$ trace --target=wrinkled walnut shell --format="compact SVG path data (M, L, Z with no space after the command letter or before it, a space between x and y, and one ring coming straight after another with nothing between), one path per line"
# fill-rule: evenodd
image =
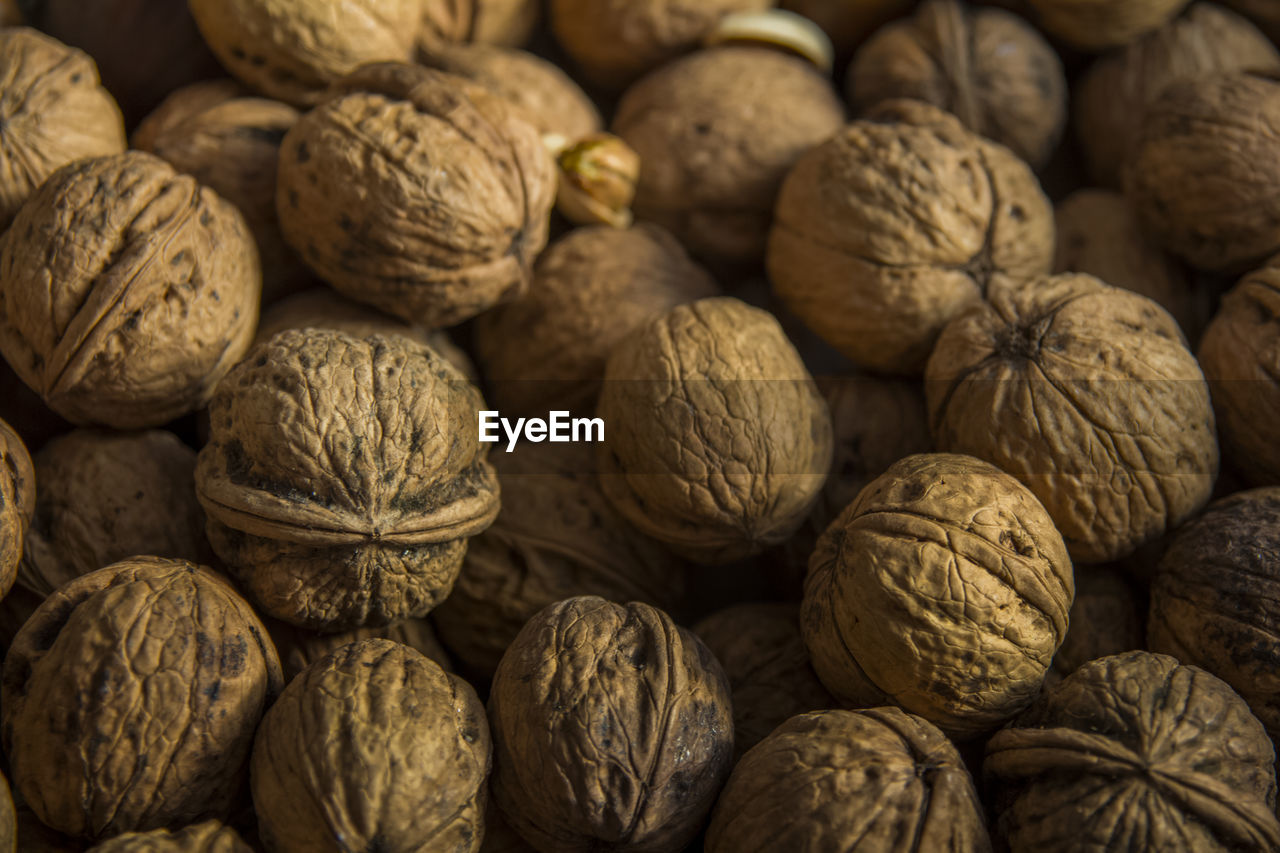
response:
M384 639L403 644L419 652L448 673L452 668L449 657L437 638L428 619L408 619L377 628L364 627L338 633L320 633L301 629L270 618L266 624L278 651L286 684L316 662L343 646L369 639Z
M235 830L217 821L208 821L175 831L160 829L139 833L125 833L93 847L86 853L253 853L253 849L243 841Z
M1080 49L1098 51L1128 44L1147 32L1160 26L1178 13L1190 0L1026 0L1033 14L1033 19L1046 32Z
M32 460L19 436L4 421L0 419L0 599L10 591L19 572L19 565L24 553L24 542L34 514L37 495L35 475Z

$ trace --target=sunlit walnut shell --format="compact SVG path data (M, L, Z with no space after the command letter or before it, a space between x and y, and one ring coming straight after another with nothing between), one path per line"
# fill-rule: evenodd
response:
M91 848L87 853L253 853L253 849L243 841L234 829L217 821L207 821L178 830L160 829L145 832L124 833Z

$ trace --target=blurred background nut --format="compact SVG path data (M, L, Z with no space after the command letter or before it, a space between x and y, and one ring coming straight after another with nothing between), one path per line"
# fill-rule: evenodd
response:
M5 129L0 145L0 225L7 228L21 206L43 181L59 168L82 158L106 156L123 152L127 145L122 115L113 97L100 85L97 70L90 57L32 29L19 27L0 29L0 78L6 82L0 95L0 117Z
M133 152L77 162L57 171L29 198L0 244L0 351L26 384L39 392L51 408L73 422L124 428L156 426L206 405L214 386L249 347L257 321L262 279L254 240L241 214L228 202L151 154Z
M286 330L259 347L222 382L210 406L210 441L199 454L196 473L197 494L208 516L207 533L214 549L265 613L300 627L334 631L424 615L448 595L459 570L468 538L489 527L498 511L498 483L475 428L477 412L485 406L478 391L457 369L425 346L402 336L354 337L336 330Z
M890 24L877 32L859 50L848 73L847 88L854 110L860 112L883 100L906 97L925 101L955 114L971 130L1005 146L1036 169L1045 167L1056 148L1066 124L1068 91L1062 64L1054 50L1034 28L1017 16L1002 10L967 6L959 0L925 0L913 17Z
M729 685L718 663L700 640L657 609L638 603L620 605L590 596L570 599L545 608L530 620L502 658L488 703L494 741L493 798L513 827L539 850L677 853L699 832L730 770L733 748L733 727Z
M1274 40L1280 40L1280 8L1269 0L1223 0L1226 4L1242 14L1248 17Z
M43 823L84 839L105 839L123 832L177 826L211 817L225 817L244 784L252 739L260 717L282 687L279 662L267 634L249 606L226 581L208 569L179 560L137 556L76 579L46 599L16 637L6 657L0 695L0 733L15 785Z
M358 628L347 631L324 633L302 629L274 619L264 620L279 654L286 684L317 661L344 646L369 639L384 639L405 645L419 652L446 672L451 671L452 665L448 654L441 645L429 621L421 618L400 620L387 626Z
M1098 51L1127 44L1145 33L1158 27L1178 13L1189 0L1024 0L1032 11L1035 22L1049 34L1077 48L1093 51Z
M1273 850L1280 847L1280 827L1275 814L1274 751L1261 724L1249 712L1247 705L1222 681L1193 666L1182 666L1172 657L1138 651L1092 661L1046 693L1031 710L988 742L984 766L997 816L993 830L1006 849L1057 852L1087 850Z
M555 408L587 413L596 401L608 356L627 335L648 320L682 303L716 295L717 285L668 232L654 225L642 224L623 230L600 226L576 228L551 245L538 259L533 284L525 295L482 316L476 323L475 347L494 402L504 410L539 415Z
M1046 685L1055 684L1085 664L1099 658L1144 648L1143 619L1133 587L1123 572L1113 566L1092 566L1076 565L1074 569L1075 596L1068 617L1069 629L1055 657Z
M1053 252L1053 219L1050 205L1029 167L1005 149L970 133L955 117L920 102L894 101L881 103L868 117L847 125L833 139L806 152L784 181L768 243L767 267L772 286L784 304L822 338L862 368L919 375L936 338L948 321L982 300L995 275L1024 280L1049 271Z
M0 598L4 598L13 586L20 569L19 564L24 552L24 543L34 512L37 494L33 462L22 441L4 421L0 419Z
M346 295L408 320L433 327L457 324L525 291L534 259L546 243L557 176L536 128L523 118L523 111L487 88L446 73L415 66L387 63L367 66L344 80L330 99L301 118L285 137L279 165L278 209L284 237L323 279Z
M931 426L937 449L984 458L1024 482L1047 509L1077 562L1104 562L1125 557L1192 516L1208 501L1218 471L1218 449L1208 388L1175 320L1155 302L1082 273L1046 277L1022 286L999 286L987 302L956 319L943 333L929 362L926 384Z
M847 706L898 705L957 737L971 737L993 729L1033 702L1067 629L1067 615L1073 596L1072 568L1062 539L1038 500L1014 478L970 456L925 453L901 460L868 486L823 535L812 558L801 615L802 630L815 669L827 688Z
M693 561L715 565L758 553L789 538L802 524L824 483L832 454L832 433L828 410L801 359L772 315L727 296L681 305L641 327L615 348L608 361L598 412L608 426L599 459L601 489L618 512L639 530Z
M987 851L990 844L974 783L954 746L931 723L893 707L857 711L829 710L792 717L738 762L712 817L706 844L707 853L761 853L778 850L912 850Z
M869 36L883 24L910 11L913 5L913 0L819 0L783 0L779 5L784 9L795 12L817 23L832 41L837 57L846 57Z
M235 830L216 821L207 821L177 830L159 829L146 832L125 833L92 847L88 853L253 853L252 848L242 840Z
M22 14L18 0L0 0L0 26L16 26L22 24Z
M406 645L382 639L369 639L343 646L313 664L291 682L265 716L254 741L252 760L252 792L260 833L268 849L282 853L340 853L357 850L447 850L462 853L478 850L483 832L486 793L484 787L492 756L484 707L470 686Z

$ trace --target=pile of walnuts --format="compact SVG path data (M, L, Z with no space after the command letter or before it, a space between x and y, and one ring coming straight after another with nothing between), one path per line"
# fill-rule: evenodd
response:
M1280 0L0 0L0 853L817 853L1280 851Z

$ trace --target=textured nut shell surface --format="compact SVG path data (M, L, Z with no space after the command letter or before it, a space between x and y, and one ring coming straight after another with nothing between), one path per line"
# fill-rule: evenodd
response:
M26 199L57 169L76 160L118 154L127 148L123 119L116 102L100 84L97 70L90 56L26 27L0 29L0 78L6 82L0 97L0 117L6 130L0 143L0 227L7 227Z
M20 561L23 556L25 539L34 514L37 494L33 462L20 438L5 421L0 420L0 599L8 593L20 571Z
M359 850L446 850L461 853L478 850L483 832L486 778L491 762L491 745L484 707L471 687L411 648L389 640L368 639L339 648L294 678L265 716L254 743L252 762L252 792L261 834L269 849L286 853L317 853Z
M542 5L539 0L471 0L472 15L469 39L477 43L502 47L519 47L529 41L539 20ZM457 0L443 0L452 5Z
M578 597L551 605L530 620L505 655L495 677L488 706L494 739L493 797L513 826L539 850L576 851L609 850L666 853L682 850L701 828L731 768L733 729L729 684L717 661L699 640L660 611L640 603L617 605L596 597Z
M1206 851L1269 850L1280 848L1280 826L1275 815L1274 751L1261 725L1225 683L1194 666L1182 666L1170 656L1132 652L1090 662L1052 689L1014 725L996 734L988 744L984 767L997 816L993 831L1012 850L1130 852L1161 849Z
M885 113L849 124L829 141L804 154L783 183L768 244L767 268L774 289L785 305L821 337L860 366L895 373L919 374L939 333L952 318L981 301L994 274L1024 280L1048 272L1052 261L1054 231L1051 205L1028 167L1005 149L971 134L954 117L921 103L894 100L877 107Z
M896 704L956 736L969 737L994 728L1034 701L1053 657L1067 630L1067 616L1073 596L1072 567L1062 540L1040 502L1014 478L975 458L949 454L923 454L905 458L868 486L822 536L810 562L801 616L802 631L816 672L835 696L849 706Z
M175 831L161 829L138 833L126 833L94 846L87 853L253 853L253 849L243 841L235 830L216 821L207 821Z
M43 822L68 834L95 839L226 815L243 785L254 731L262 714L281 687L280 663L265 630L249 606L226 581L208 569L187 562L137 556L76 579L46 599L17 635L6 656L1 695L0 733L16 787Z
M992 850L974 783L954 746L931 723L893 707L857 711L831 710L794 716L783 724L738 762L713 815L705 846L708 853L750 853L779 850L948 851L952 853L982 853Z
M641 168L633 209L638 217L663 225L696 254L732 262L757 262L771 221L775 197L789 169L806 151L833 136L844 123L844 109L830 81L805 60L761 47L730 45L707 49L663 66L627 90L620 102L611 128L640 156Z
M520 108L482 86L450 74L416 66L385 63L365 67L342 81L332 98L304 116L286 135L280 158L277 204L284 237L322 278L344 294L410 321L433 327L457 324L526 289L534 258L546 243L556 184L554 166L537 130Z
M828 409L799 356L772 315L727 296L682 305L645 325L617 346L608 362L597 414L606 422L605 442L598 446L601 489L620 514L639 529L684 556L703 563L723 563L755 553L786 540L804 521L825 481L832 454L832 431Z
M374 628L364 627L336 633L322 633L300 629L278 620L267 620L266 624L279 654L286 682L290 681L311 665L343 646L368 639L384 639L403 644L419 652L447 672L453 669L448 654L441 645L427 619L407 619L388 625Z
M1214 420L1206 383L1173 318L1153 301L1079 273L1042 278L1022 287L1000 287L989 302L956 319L943 333L928 365L926 388L932 430L938 449L982 457L1023 481L1046 507L1076 561L1101 562L1126 556L1188 518L1208 501L1219 465Z
M1024 19L1000 9L969 8L957 0L932 0L920 6L913 18L890 24L879 31L859 49L848 74L847 87L854 109L860 111L880 101L896 98L916 98L952 112L971 130L1004 145L1036 168L1044 167L1056 148L1066 124L1068 92L1062 64L1052 47Z
M1145 33L1160 26L1179 12L1190 0L1026 0L1038 25L1048 33L1078 48L1097 51L1128 44Z
M256 325L262 278L254 240L241 214L230 203L150 154L131 152L116 156L80 161L55 172L27 201L0 243L0 349L13 369L55 411L74 422L132 429L160 425L206 404L215 385L248 348Z
M1065 677L1086 663L1104 657L1144 648L1143 621L1133 589L1122 572L1112 566L1076 566L1074 573L1075 596L1069 615L1069 630L1053 661L1053 674L1058 678Z

